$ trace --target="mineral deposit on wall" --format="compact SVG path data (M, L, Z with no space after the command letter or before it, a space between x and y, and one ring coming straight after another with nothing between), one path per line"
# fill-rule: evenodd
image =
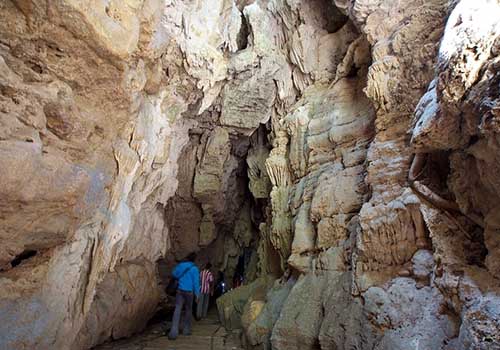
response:
M126 337L142 330L164 297L156 261L166 259L167 265L193 251L199 252L201 262L209 258L230 277L241 260L246 265L246 286L219 299L219 313L226 328L243 328L243 342L254 349L440 349L445 350L500 349L500 183L498 178L500 159L500 4L495 0L47 0L0 0L0 349L87 349L106 340Z

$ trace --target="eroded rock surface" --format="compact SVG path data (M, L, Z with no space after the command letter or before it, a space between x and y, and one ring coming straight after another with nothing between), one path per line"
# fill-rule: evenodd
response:
M164 258L167 266L191 252L199 252L200 263L210 260L231 279L240 264L246 266L245 286L228 294L219 303L223 323L231 328L242 327L246 346L263 349L499 349L500 271L499 162L500 6L496 0L170 0L84 1L5 0L0 7L0 349L87 349L107 340L130 336L144 327L164 297L156 262Z
M272 224L283 228L283 212L288 210L292 242L286 266L301 276L283 303L268 297L262 309L274 304L283 305L269 338L255 336L256 322L246 327L250 344L266 348L287 349L419 349L473 349L500 348L496 315L499 283L496 277L496 240L493 227L495 206L488 204L490 197L497 201L495 182L488 174L495 169L493 158L499 152L483 147L494 147L495 134L490 127L498 97L494 68L498 59L496 47L499 35L498 4L490 2L448 2L334 1L353 24L360 36L351 43L342 60L336 62L336 74L325 87L316 81L302 91L301 99L273 123L275 142L268 161L282 165L290 171L284 178L289 190L288 206L282 207L287 200L273 195L279 185L270 193L273 212ZM472 25L481 12L486 21L476 27ZM273 161L273 154L282 154L283 161ZM468 322L473 314L476 322Z

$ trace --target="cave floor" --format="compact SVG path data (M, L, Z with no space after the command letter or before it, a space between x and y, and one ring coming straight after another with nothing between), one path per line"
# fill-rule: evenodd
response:
M142 333L133 337L127 339L110 342L94 348L94 350L178 350L243 350L239 341L239 337L237 333L229 333L220 325L215 312L211 312L207 318L200 321L193 320L193 330L191 336L185 336L181 335L174 341L169 340L165 334L167 327L167 323L158 323L151 326Z

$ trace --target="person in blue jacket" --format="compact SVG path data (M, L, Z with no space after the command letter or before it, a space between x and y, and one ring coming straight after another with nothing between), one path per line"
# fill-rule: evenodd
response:
M191 335L193 297L196 297L197 301L200 294L200 273L198 267L195 265L196 253L191 253L175 267L171 275L178 280L178 285L176 295L175 309L172 321L172 325L168 337L171 341L177 338L179 331L179 326L183 305L185 309L184 320L184 326L182 330L183 335Z

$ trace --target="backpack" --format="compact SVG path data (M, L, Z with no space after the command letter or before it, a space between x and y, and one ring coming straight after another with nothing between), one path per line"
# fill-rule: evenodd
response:
M167 295L174 296L176 293L179 285L179 281L188 271L192 269L195 265L191 265L183 271L181 275L177 278L172 277L169 282L167 286L166 291Z

